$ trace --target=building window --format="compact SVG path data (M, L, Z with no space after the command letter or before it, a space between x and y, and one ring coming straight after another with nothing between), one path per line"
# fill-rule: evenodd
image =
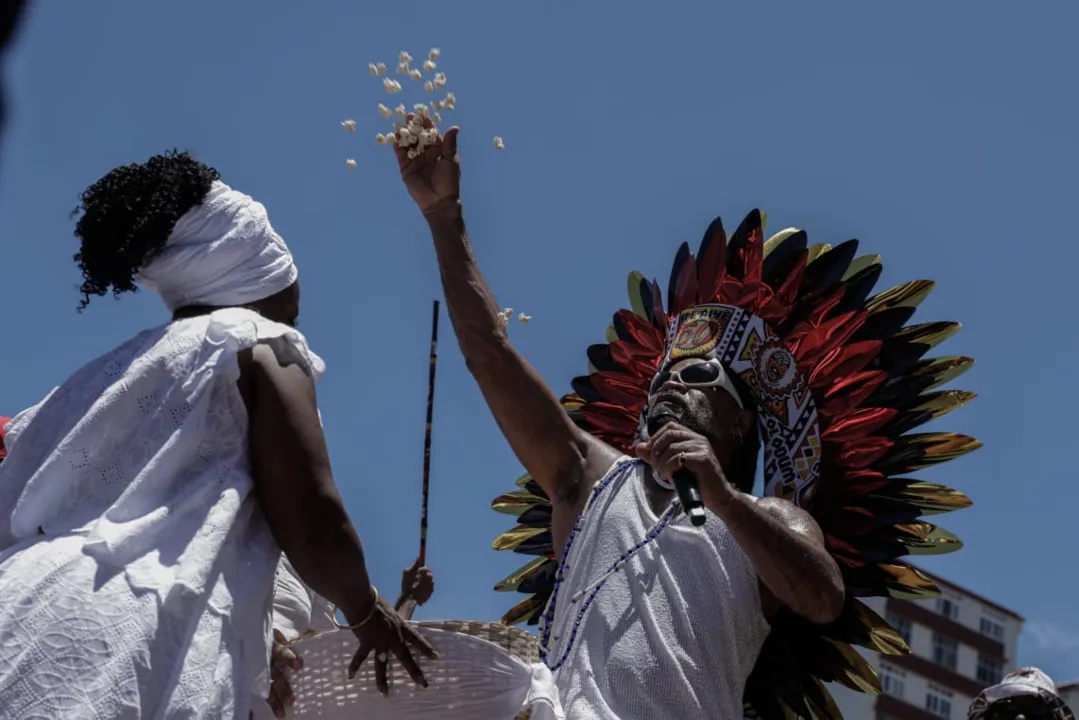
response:
M886 620L899 634L909 646L911 642L912 625L910 620L898 616L893 613L887 613Z
M979 651L978 658L976 675L978 682L986 686L995 685L1001 681L1003 674L1003 662L1001 658L988 655Z
M926 697L926 710L937 717L946 718L950 718L951 715L952 693L932 685L930 685Z
M937 600L937 609L940 614L954 621L958 621L959 615L959 597L952 595L941 596Z
M956 670L958 644L955 639L937 633L933 633L932 639L933 661L952 670Z
M885 663L881 663L880 670L880 677L882 690L884 694L901 699L903 698L904 694L906 673L905 672Z
M1004 625L996 619L991 617L983 616L980 621L980 633L996 640L1002 641L1004 636Z

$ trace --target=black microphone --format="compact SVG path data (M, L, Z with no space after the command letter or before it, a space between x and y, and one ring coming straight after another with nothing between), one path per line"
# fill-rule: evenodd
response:
M706 521L703 501L699 492L697 479L688 469L680 468L672 474L676 492L685 512L689 517L694 526L703 526ZM665 414L651 418L647 423L647 430L650 440L663 427L670 423L678 423L675 417Z

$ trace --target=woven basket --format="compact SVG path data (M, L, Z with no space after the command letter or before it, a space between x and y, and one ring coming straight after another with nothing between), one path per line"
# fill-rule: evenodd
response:
M348 709L364 696L369 696L376 688L374 664L371 660L366 661L351 681L345 677L347 666L357 644L354 636L346 631L330 631L296 640L296 651L303 658L305 669L292 681L297 703L293 708L300 716L355 717ZM440 632L463 634L489 642L508 652L527 664L539 662L539 645L536 637L519 628L491 622L445 620L414 623L434 642ZM433 663L415 654L431 687L427 689L416 688L405 670L395 661L390 662L388 679L392 694L408 697L449 687L468 692L468 688L484 682L484 678L470 677L463 688L449 657ZM531 713L525 710L514 720L529 720ZM497 672L492 671L491 682L500 682Z

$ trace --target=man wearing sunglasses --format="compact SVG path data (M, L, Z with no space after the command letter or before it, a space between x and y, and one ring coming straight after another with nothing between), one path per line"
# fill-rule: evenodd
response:
M1000 683L985 690L975 699L969 711L968 720L1075 720L1075 715L1058 694L1054 683L1048 675L1036 668L1028 667L1009 673Z
M783 499L751 497L758 449L755 405L749 402L719 360L706 354L667 361L651 385L646 425L655 431L636 447L636 460L575 426L543 379L508 342L496 301L473 258L458 199L457 130L451 128L442 142L415 159L397 153L406 186L431 226L449 314L465 359L511 448L553 504L552 537L556 553L570 559L560 568L541 634L545 661L554 674L568 719L634 720L638 718L742 718L743 691L769 630L769 620L784 606L814 623L830 623L844 605L844 584L817 525L807 513ZM683 468L695 476L709 516L706 527L693 527L679 512L672 477Z

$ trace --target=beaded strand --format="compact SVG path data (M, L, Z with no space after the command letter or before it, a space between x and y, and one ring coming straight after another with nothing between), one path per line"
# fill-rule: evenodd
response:
M577 635L585 614L595 598L609 578L624 567L633 556L657 538L681 509L681 503L675 499L641 541L637 543L619 557L603 575L590 585L574 594L569 600L572 605L584 600L576 614L567 643L557 662L553 666L548 662L551 634L559 591L564 578L572 542L582 526L583 512L579 515L574 527L570 534L548 606L543 618L540 648L541 657L550 670L555 671L565 663L574 646ZM599 493L617 478L624 478L628 470L640 463L632 462L610 474L608 479L597 485L585 508L588 510ZM556 636L555 641L561 639Z
M635 466L643 462L639 460L625 461L609 473L606 478L595 485L585 506L579 514L568 537L556 575L551 595L545 612L541 618L541 633L540 652L541 658L546 664L548 644L555 613L555 608L560 587L564 580L575 538L582 528L584 517L602 491L615 480L622 477Z

